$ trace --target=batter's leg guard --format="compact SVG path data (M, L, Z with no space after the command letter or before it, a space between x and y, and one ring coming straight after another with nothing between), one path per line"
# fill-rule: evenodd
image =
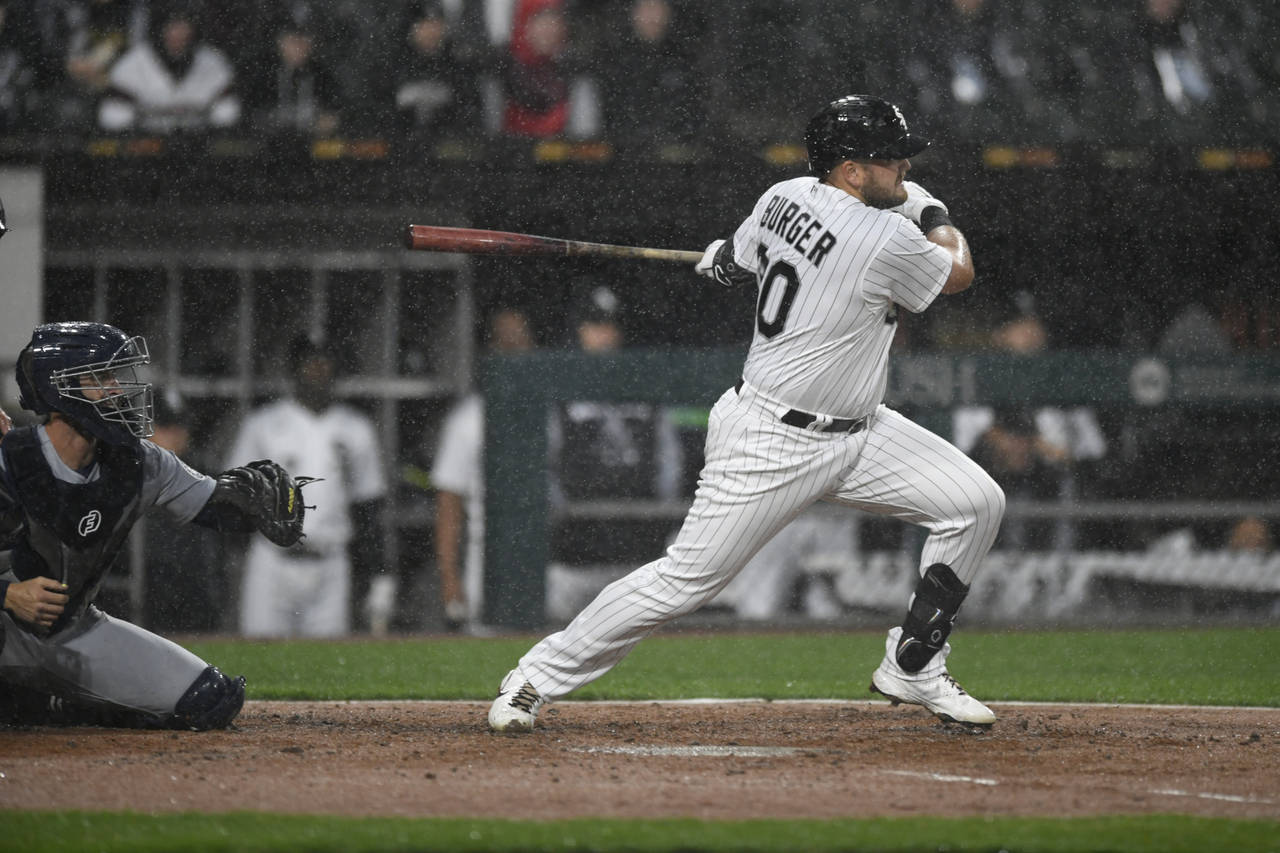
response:
M208 666L178 701L169 728L199 731L224 728L237 716L245 701L245 678L241 676L231 679L213 666Z
M913 673L920 671L943 647L952 628L954 619L969 589L946 564L936 563L927 568L916 588L906 616L903 622L901 638L897 646L895 656L899 666L906 672Z

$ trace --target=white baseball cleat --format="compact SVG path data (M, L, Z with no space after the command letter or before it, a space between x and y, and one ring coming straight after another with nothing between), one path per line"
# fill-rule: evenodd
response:
M896 627L888 633L885 657L873 674L870 689L889 698L894 706L900 703L921 705L944 721L955 722L978 726L991 726L996 720L994 713L986 706L968 694L951 676L946 669L945 660L950 651L950 643L944 643L942 650L918 673L908 673L898 665L895 652L901 633L901 627Z
M524 680L519 669L512 669L502 681L498 695L491 706L488 716L489 727L496 732L509 733L530 732L534 727L538 712L546 701L530 683Z

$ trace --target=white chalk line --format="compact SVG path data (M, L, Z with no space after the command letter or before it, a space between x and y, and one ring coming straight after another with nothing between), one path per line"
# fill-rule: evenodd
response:
M659 745L621 745L615 746L575 747L570 751L589 754L606 754L653 757L767 757L790 756L805 752L814 753L827 751L820 749L808 749L797 747L771 746L717 745L663 746Z
M1000 784L998 780L987 778L919 771L886 769L878 769L870 772L916 778L947 783L965 783L993 787Z
M769 758L842 751L826 749L778 746L725 745L693 745L681 746L628 744L612 746L572 747L570 751L584 754L647 757ZM942 783L968 784L994 788L1001 784L999 779L914 770L874 768L863 771L872 775L889 775ZM1188 791L1177 789L1150 789L1146 792L1151 795L1193 798L1252 805L1272 805L1275 801L1257 796Z
M1176 789L1153 789L1147 792L1156 795L1205 799L1234 803L1251 804L1275 804L1273 800L1249 795L1245 796L1204 792L1195 792Z
M720 758L743 757L786 757L804 753L815 754L844 751L831 749L775 746L723 745L690 745L686 746L640 745L575 747L570 750L578 753L655 757L705 757ZM995 787L999 782L994 779L920 771L891 769L871 769L865 772L901 776L950 783L964 783Z

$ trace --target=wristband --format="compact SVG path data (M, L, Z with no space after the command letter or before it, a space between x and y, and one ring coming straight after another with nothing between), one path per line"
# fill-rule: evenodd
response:
M953 223L948 214L939 206L933 205L925 208L920 215L920 226L923 233L927 234L935 228L943 226L953 226Z

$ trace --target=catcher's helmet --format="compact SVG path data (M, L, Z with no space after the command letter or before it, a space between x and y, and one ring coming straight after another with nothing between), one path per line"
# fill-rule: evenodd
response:
M153 434L153 392L151 384L139 379L137 368L150 362L146 341L140 336L129 336L114 326L91 322L61 322L36 326L30 342L20 353L15 371L22 407L38 414L61 413L91 435L111 444L132 444Z
M930 144L928 140L910 133L900 109L886 100L866 95L851 95L833 101L812 117L807 126L804 139L808 154L810 173L819 177L824 176L836 165L847 159L905 159L920 153Z

